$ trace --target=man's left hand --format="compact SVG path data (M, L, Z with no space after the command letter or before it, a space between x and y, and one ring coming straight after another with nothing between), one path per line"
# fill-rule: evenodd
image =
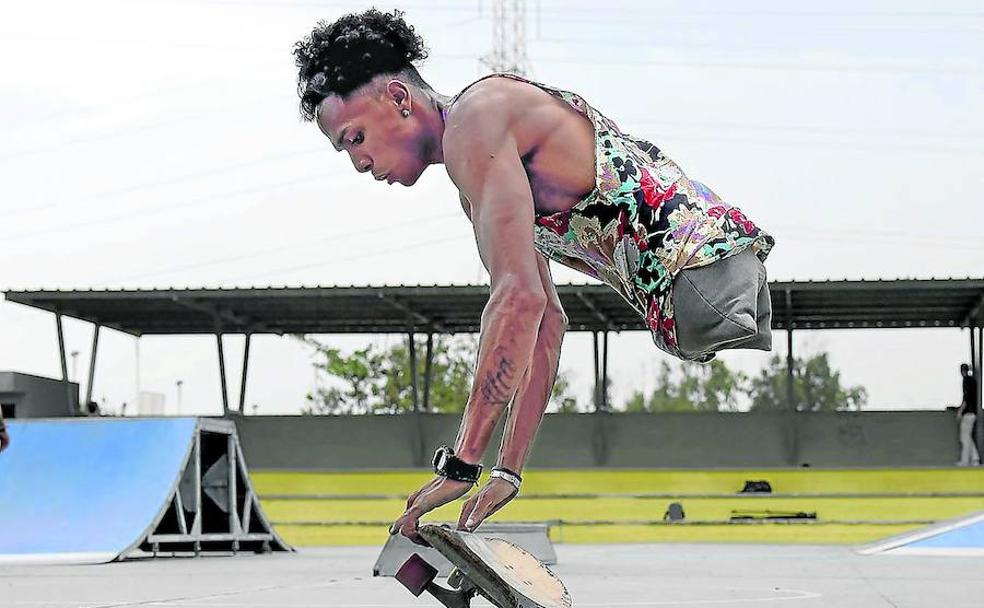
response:
M518 489L510 483L500 478L490 478L478 493L466 502L461 511L458 524L458 529L465 530L472 532L487 518L499 510L518 494Z
M420 517L429 512L466 494L474 484L467 482L456 481L442 476L437 476L408 497L406 511L390 526L390 534L400 533L418 545L427 546L418 534L417 529Z

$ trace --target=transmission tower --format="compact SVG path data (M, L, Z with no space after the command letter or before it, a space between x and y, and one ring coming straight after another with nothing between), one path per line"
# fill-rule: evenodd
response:
M493 0L492 13L492 29L493 47L491 53L480 60L482 64L494 72L509 72L525 76L529 76L530 68L526 50L526 0Z

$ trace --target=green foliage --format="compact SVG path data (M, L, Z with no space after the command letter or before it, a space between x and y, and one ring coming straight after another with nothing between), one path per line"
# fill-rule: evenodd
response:
M675 370L665 361L660 364L655 388L648 396L637 390L623 405L626 412L672 412L737 411L743 402L750 399L750 410L759 411L787 411L787 372L784 358L774 354L758 376L750 378L742 372L730 369L723 361L716 359L705 365L683 361ZM847 411L860 409L867 402L867 391L861 386L845 387L841 385L840 373L831 369L827 353L818 353L806 359L796 358L794 362L793 402L797 411Z
M741 372L732 370L722 361L716 359L705 365L689 362L681 362L675 375L668 362L663 361L657 374L656 388L647 396L640 391L636 391L625 404L625 412L681 412L704 411L733 411L737 409L741 398L746 391L747 377Z
M798 411L858 411L867 403L867 390L861 386L845 387L841 385L840 372L831 369L827 353L818 353L807 359L795 358L793 365L793 408ZM769 358L768 366L761 371L759 375L751 380L752 411L787 411L787 369L785 359L776 354Z
M308 406L301 411L306 414L392 414L413 411L413 385L410 370L410 352L406 342L383 349L372 345L343 354L340 350L307 340L317 351L318 360L314 365L324 380L314 393L307 395ZM455 337L435 335L433 341L434 354L432 360L430 395L428 412L460 412L467 401L470 390L476 349L475 340L468 337ZM423 408L426 338L415 339L418 382L418 397Z
M570 381L567 373L563 370L558 370L552 390L551 394L549 411L557 413L576 413L581 411L577 400L571 393Z
M383 349L371 345L347 354L306 338L307 343L316 349L318 359L315 366L323 381L314 393L307 395L308 406L301 411L305 414L395 414L413 411L413 395L409 348L406 342ZM450 413L463 411L470 395L478 346L478 340L472 336L451 336L435 335L433 339L434 354L432 359L429 412ZM578 411L577 401L570 393L570 384L565 374L560 372L553 388L551 402L556 411ZM418 395L423 409L426 338L415 339Z

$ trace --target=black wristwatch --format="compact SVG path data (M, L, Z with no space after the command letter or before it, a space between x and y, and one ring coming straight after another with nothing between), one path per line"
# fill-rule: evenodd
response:
M456 481L472 483L477 483L483 469L481 464L470 464L465 462L456 456L451 448L446 445L442 445L435 452L433 460L434 473Z

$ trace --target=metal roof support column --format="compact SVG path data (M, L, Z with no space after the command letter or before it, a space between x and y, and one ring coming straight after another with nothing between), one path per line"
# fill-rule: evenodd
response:
M980 366L978 360L977 337L976 333L978 329L973 325L969 325L970 341L970 367L971 373L975 381L975 385L980 386ZM982 417L979 412L977 423L981 421ZM977 434L979 436L980 426L976 427ZM975 438L975 444L977 442L980 454L980 445ZM958 427L960 421L958 419Z
M226 372L224 354L223 342L221 330L217 330L215 335L217 343L219 366L221 390L223 409L223 416L229 415L229 407L227 385Z
M245 333L245 340L241 381L239 403L239 414L245 414L245 402L247 378L248 364L251 345L251 333Z
M599 345L598 334L597 330L592 332L593 344L593 367L594 381L593 388L594 392L593 397L594 411L596 412L600 410L600 384Z
M409 345L409 362L412 387L412 399L413 411L419 412L420 408L418 392L417 364L416 355L416 348L413 329L408 335Z
M787 335L787 361L786 359L787 375L786 389L787 397L787 408L790 412L795 410L793 385L794 379L793 330L792 319L791 291L787 289L785 295L786 310L785 311Z
M432 371L433 355L433 333L428 331L426 342L424 381L423 396L423 411L429 411L430 405L430 391Z
M793 353L793 332L791 326L787 330L787 346L786 369L787 373L786 384L786 394L787 408L791 411L795 411L794 396L794 365L795 365Z
M607 330L603 332L603 352L602 365L601 400L602 409L606 411L609 409L608 396L608 358L609 350L609 333Z
M786 365L787 369L786 390L786 400L787 404L785 416L786 420L785 427L787 456L787 464L795 465L799 459L798 452L798 430L797 426L799 421L796 415L796 406L794 398L794 370L795 362L793 346L793 322L791 290L785 289L785 320L787 332L787 354Z
M975 377L978 376L977 356L976 355L977 351L976 346L976 338L975 333L976 329L973 325L969 327L970 337L970 367L972 372Z
M70 409L72 406L72 395L71 384L68 376L65 343L63 329L62 316L60 312L56 312L55 314L58 345L59 351L62 380L66 393L67 404ZM78 404L76 404L76 409L75 414L80 414Z
M88 411L88 404L92 402L94 379L98 345L98 341L100 333L101 325L97 324L94 327L90 357L88 378L85 401L83 407L84 411Z
M976 364L975 381L977 392L977 415L976 419L977 435L977 445L979 455L984 455L984 402L981 401L984 396L984 382L982 382L982 374L980 370L984 369L984 327L977 327L978 336L977 341ZM973 333L974 328L970 329Z

